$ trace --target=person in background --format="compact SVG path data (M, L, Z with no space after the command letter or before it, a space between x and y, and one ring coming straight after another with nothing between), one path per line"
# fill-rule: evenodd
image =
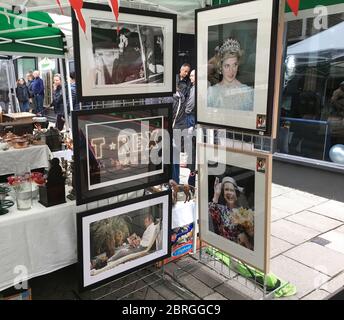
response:
M331 102L334 108L334 114L343 117L344 115L344 81L342 81L339 86L339 88L334 91L332 96L331 98Z
M190 64L186 63L185 63L181 66L180 71L176 78L176 84L178 88L179 86L180 91L186 99L188 98L189 94L190 84L190 80L189 75L191 68Z
M29 101L30 105L29 106L30 112L35 111L36 108L34 99L34 95L32 89L33 79L34 81L33 72L31 71L26 74L26 83L28 88L29 94Z
M75 76L75 72L71 72L70 74L70 78L71 94L72 100L73 110L80 110L80 104L78 103L77 96L76 87Z
M20 78L17 82L16 94L20 107L21 112L28 112L29 110L29 98L30 100L29 90L24 79L25 78Z
M188 99L187 97L185 110L186 118L186 122L188 130L188 141L187 145L190 150L185 151L189 151L188 158L188 166L190 170L190 175L188 180L188 184L195 187L195 173L196 151L196 139L193 135L195 127L195 74L195 70L192 70L190 74L190 82L191 84ZM191 157L189 156L191 152Z
M173 96L173 115L172 119L173 119L172 125L173 133L173 157L172 174L172 178L178 185L180 180L180 155L182 147L181 135L180 134L182 130L186 129L185 102L185 97L181 91L181 88L177 84L177 92Z
M36 70L36 71L33 72L34 79L32 85L32 90L34 97L36 108L35 113L38 114L43 115L44 107L43 108L44 96L44 86L43 81L40 77L40 72Z
M61 78L60 74L55 74L54 78L53 79L53 85L54 89L53 94L53 100L50 106L54 108L55 115L56 114L57 115L56 120L55 127L60 131L62 131L65 123L65 118L64 109L63 98L62 85Z

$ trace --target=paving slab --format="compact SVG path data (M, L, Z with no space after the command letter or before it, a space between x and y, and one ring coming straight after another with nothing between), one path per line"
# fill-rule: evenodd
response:
M213 293L214 293L214 291L202 282L196 278L189 274L186 274L176 279L182 286L186 288L194 294L201 298L203 298Z
M215 270L211 270L209 267L203 266L197 270L192 272L192 275L205 284L211 288L213 288L217 286L226 281L226 278L217 273Z
M304 211L300 213L299 213L286 217L286 220L294 222L298 224L302 225L320 232L325 232L333 229L341 225L343 223L341 222L324 216L310 211Z
M270 245L270 257L272 258L294 247L294 245L286 241L285 241L273 236L271 236Z
M298 190L292 190L294 191L284 194L285 197L298 202L300 201L305 203L309 203L310 206L315 206L328 201L328 199L323 197L322 197L309 193Z
M272 207L283 210L292 214L300 212L305 210L313 206L309 201L307 201L300 199L300 201L293 201L289 198L284 195L279 196L272 199Z
M335 229L335 231L341 232L344 233L344 225L340 227Z
M311 242L307 242L288 251L284 255L310 267L332 277L340 272L344 270L344 254L339 253L326 247Z
M213 289L225 297L230 300L250 300L250 298L234 288L232 284L231 285L230 280L228 280L228 281Z
M330 293L325 290L321 289L319 289L314 291L302 298L302 300L323 300L327 298L330 294Z
M272 186L272 197L276 197L280 195L288 193L293 191L293 189L279 185L273 183Z
M315 212L334 219L344 222L344 203L332 200L329 200L329 201L313 207L309 211Z
M296 296L291 298L301 298L306 295L313 291L319 287L324 283L330 279L330 277L300 263L283 255L279 255L271 260L271 272L282 279L282 280L287 281L296 286L297 291Z
M290 221L284 220L279 220L271 223L271 234L274 236L293 244L296 245L300 244L316 236L321 233L315 230L295 223Z
M323 289L331 293L333 293L340 289L344 289L344 272L341 273L327 282L321 286L321 289Z
M273 205L272 204L271 215L271 221L273 222L287 217L291 215L293 214L289 212L282 209L273 207Z
M321 235L321 238L325 239L330 242L327 244L326 245L327 248L334 250L342 254L344 254L344 233L336 230L332 230L334 231L331 231Z
M216 292L217 293L214 293L204 298L204 300L228 300L225 297L220 294Z

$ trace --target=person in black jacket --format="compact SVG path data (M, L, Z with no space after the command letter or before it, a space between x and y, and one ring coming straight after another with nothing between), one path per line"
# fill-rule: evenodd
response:
M56 74L53 79L54 84L53 99L51 105L54 109L55 114L57 115L55 127L60 131L63 130L63 129L65 122L64 106L63 99L63 93L62 89L61 76L58 74Z
M29 90L24 79L22 78L20 78L17 82L16 95L19 102L21 112L28 112L29 110L29 98L30 100Z

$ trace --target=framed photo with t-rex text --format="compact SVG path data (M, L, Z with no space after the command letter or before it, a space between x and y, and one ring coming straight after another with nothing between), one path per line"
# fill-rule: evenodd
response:
M86 33L81 29L73 11L72 13L74 50L78 99L83 102L90 101L117 100L121 99L171 96L175 91L175 63L176 15L167 13L141 10L131 8L119 7L118 24L109 6L85 2L82 9L86 25Z
M280 0L257 0L255 1L239 1L232 4L197 10L196 16L197 38L197 122L230 128L243 130L249 132L271 135L273 120L273 107L275 103L275 96L279 94L275 91L276 73L282 62L275 64L279 57L276 53L277 52L280 4Z
M269 253L271 196L271 155L262 153L244 151L206 144L198 144L199 179L200 235L201 240L233 257L238 259L266 273L269 271Z
M80 285L81 290L90 289L114 280L137 269L162 260L170 256L171 248L171 195L170 191L164 191L108 206L80 213L77 216L78 254Z
M72 115L74 146L76 190L76 196L78 205L145 188L168 182L171 177L171 157L172 153L171 132L172 105L168 104L117 108L73 111Z

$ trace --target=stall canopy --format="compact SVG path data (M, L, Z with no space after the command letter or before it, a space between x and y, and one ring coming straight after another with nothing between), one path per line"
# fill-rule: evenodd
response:
M62 31L54 26L54 22L47 12L28 12L24 14L14 13L10 10L0 7L0 54L13 55L47 56L64 57L65 53L65 45L64 35Z
M336 60L344 57L344 44L344 22L342 22L330 28L315 35L297 43L288 47L287 56L294 55L301 58L306 58L321 61Z

